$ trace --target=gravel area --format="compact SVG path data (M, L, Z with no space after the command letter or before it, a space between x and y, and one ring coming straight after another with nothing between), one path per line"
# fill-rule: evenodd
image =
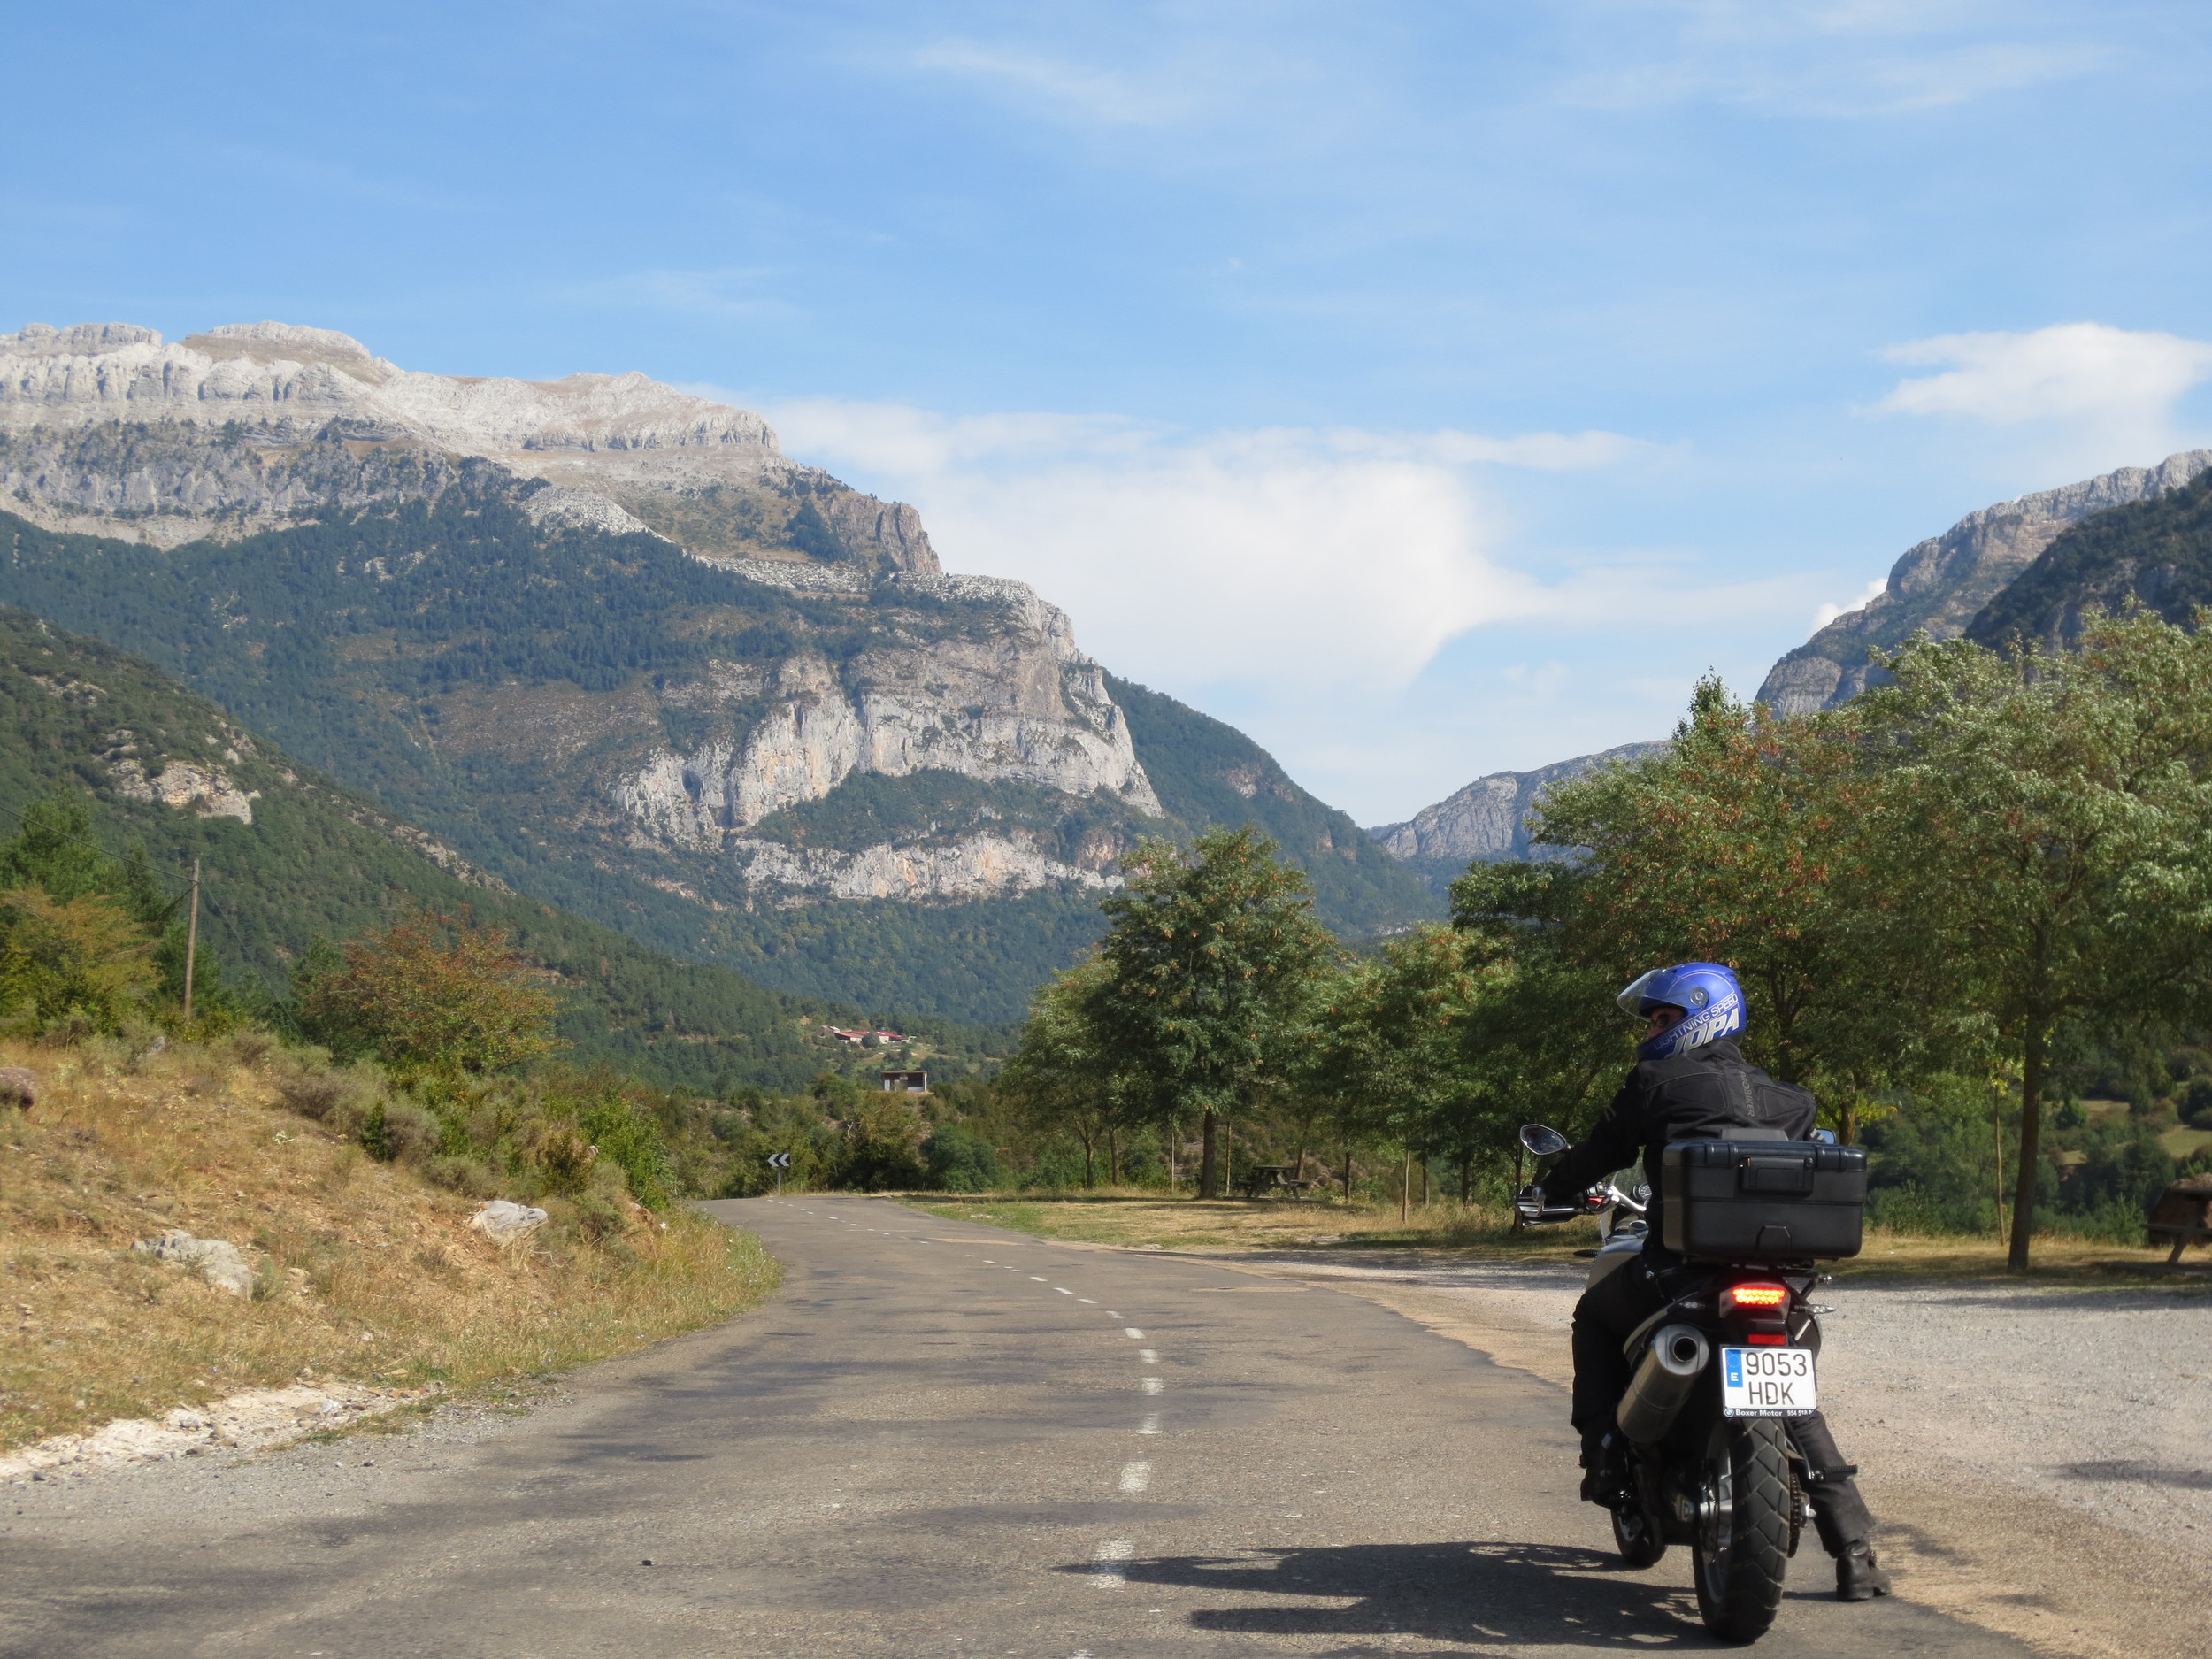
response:
M1999 1281L1929 1283L1858 1279L1824 1287L1823 1405L1881 1524L1885 1558L1903 1568L1899 1593L2019 1637L2052 1654L2124 1659L2200 1654L2201 1607L2212 1594L2212 1295L2203 1285L2123 1290L2040 1287ZM1247 1270L1330 1284L1381 1301L1441 1333L1565 1387L1572 1377L1567 1333L1587 1267L1580 1263L1451 1263L1427 1256L1309 1251L1246 1257Z
M2025 1488L2115 1525L2212 1556L2212 1297L2203 1286L2124 1291L2058 1289L1993 1282L1938 1285L1860 1281L1824 1286L1823 1403L1847 1455L1887 1480L1978 1479ZM1563 1381L1571 1374L1565 1339L1585 1271L1579 1263L1376 1264L1278 1256L1272 1261L1303 1276L1402 1285L1440 1293L1523 1334L1508 1358ZM1555 1356L1546 1365L1527 1339L1544 1330L1556 1333Z

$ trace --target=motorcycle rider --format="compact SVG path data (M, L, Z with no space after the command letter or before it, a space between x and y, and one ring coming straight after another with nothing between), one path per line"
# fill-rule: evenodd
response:
M1628 1078L1586 1137L1565 1153L1539 1183L1547 1201L1558 1205L1639 1158L1653 1187L1646 1245L1638 1258L1586 1289L1574 1313L1572 1420L1583 1440L1583 1498L1609 1507L1626 1494L1614 1416L1632 1375L1622 1346L1635 1329L1672 1298L1664 1282L1683 1259L1663 1247L1662 1200L1655 1188L1663 1150L1670 1141L1717 1138L1746 1129L1793 1141L1809 1138L1816 1115L1813 1096L1747 1064L1735 1039L1745 1025L1746 1001L1734 974L1722 964L1694 961L1646 972L1618 994L1619 1007L1647 1025ZM1804 1459L1809 1502L1822 1544L1837 1561L1839 1600L1861 1601L1890 1592L1890 1576L1878 1566L1871 1545L1873 1523L1824 1417L1816 1414L1787 1421L1787 1432Z

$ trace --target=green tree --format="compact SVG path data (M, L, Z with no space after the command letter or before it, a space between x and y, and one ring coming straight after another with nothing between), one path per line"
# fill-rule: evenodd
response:
M1104 1002L1113 986L1112 966L1102 957L1094 957L1059 974L1036 995L1016 1049L996 1079L998 1091L1034 1130L1072 1132L1083 1148L1086 1187L1096 1186L1097 1152L1113 1129L1142 1118L1141 1080L1111 1060Z
M385 931L349 941L338 962L311 961L303 977L302 1013L308 1033L341 1053L370 1053L405 1072L443 1075L499 1071L559 1047L551 1032L557 1004L534 965L511 949L504 929L473 926L439 912L411 910Z
M150 959L155 942L147 929L114 900L89 892L62 903L36 886L0 892L0 1007L28 1010L42 1023L66 1014L81 1015L96 1029L112 1032L142 1007L159 976Z
M1298 1019L1333 945L1314 916L1303 872L1277 862L1274 844L1250 826L1238 831L1214 829L1198 838L1189 856L1167 841L1146 840L1126 863L1133 872L1125 887L1102 904L1110 926L1098 953L1106 983L1093 1002L1095 1035L1150 1108L1171 1118L1197 1118L1202 1136L1199 1196L1219 1197L1218 1131L1223 1114L1244 1111L1267 1086L1279 1085L1293 1067Z
M1897 1022L1893 1008L1924 992L1939 960L1921 938L1886 925L1896 902L1888 886L1888 851L1874 827L1872 800L1878 786L1865 766L1867 710L1858 704L1816 717L1783 718L1730 698L1717 678L1701 680L1668 752L1639 764L1607 767L1553 790L1538 810L1537 839L1584 852L1578 872L1556 895L1570 902L1562 943L1583 967L1618 986L1650 966L1692 958L1724 962L1743 981L1753 1015L1744 1041L1749 1056L1786 1081L1809 1084L1832 1103L1845 1140L1854 1139L1862 1106L1876 1088L1909 1068L1918 1025Z
M2022 1099L2009 1262L2027 1268L2039 1182L2041 1108L2055 1047L2071 1040L2202 1020L2212 972L2212 631L2190 632L2141 612L2121 619L2091 618L2075 653L1993 652L1964 641L1917 641L1882 661L1893 681L1864 696L1865 772L1876 787L1868 829L1885 850L1892 937L1932 946L1947 966L1939 1011L2017 1061Z

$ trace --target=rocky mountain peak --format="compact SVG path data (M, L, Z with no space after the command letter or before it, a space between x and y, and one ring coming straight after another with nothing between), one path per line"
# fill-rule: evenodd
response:
M579 373L552 380L441 374L403 368L340 331L269 320L218 326L168 343L154 330L127 324L34 325L0 338L0 480L46 526L162 543L270 528L314 506L340 507L393 492L389 479L334 478L328 456L307 457L305 447L334 428L345 441L491 460L523 480L541 479L565 490L563 512L570 521L645 526L700 556L805 568L825 564L867 577L885 569L934 575L941 566L913 508L865 495L780 453L773 429L758 414L680 390L641 373ZM157 429L162 439L120 459L106 437L119 424ZM432 493L435 482L416 478L400 494ZM359 472L376 472L380 463L361 453Z
M2055 489L2030 494L1970 513L1941 534L1914 545L1893 565L1885 591L1860 609L1840 615L1773 665L1759 691L1758 699L1787 714L1839 705L1870 684L1869 648L1894 649L1921 628L1938 639L1958 638L1993 598L2039 557L2062 532L2093 515L2178 489L2212 466L2212 449L2174 454L2154 467L2128 467Z

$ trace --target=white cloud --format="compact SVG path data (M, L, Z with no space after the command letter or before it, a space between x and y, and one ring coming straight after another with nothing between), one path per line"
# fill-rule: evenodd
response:
M1570 77L1565 101L1602 108L1630 110L1697 103L1732 104L1779 115L1837 119L1878 117L1951 106L2093 73L2115 60L2112 50L2075 36L2039 39L2033 18L1974 0L1630 0L1583 7L1581 16L1592 58L1608 59Z
M916 68L964 77L1003 88L1060 113L1110 126L1157 127L1187 119L1199 104L1187 82L1169 74L1131 75L1110 73L1023 48L955 39L934 42L914 52L912 62Z
M1491 557L1495 534L1486 503L1460 469L1419 452L1425 445L1300 431L1254 431L1181 439L1112 418L1002 415L954 419L918 411L812 403L769 409L787 450L865 477L917 501L949 567L1024 579L1071 611L1087 646L1125 674L1170 687L1225 683L1266 684L1294 697L1394 693L1408 682L1448 640L1468 628L1541 609L1540 589Z
M1563 570L1542 580L1510 562L1507 519L1480 468L1594 469L1671 459L1671 449L1613 433L1539 434L1498 438L1462 432L1271 429L1186 434L1112 415L1004 414L951 416L904 406L814 399L765 406L787 452L918 505L949 568L1021 578L1071 613L1085 647L1121 673L1188 697L1216 691L1281 708L1384 704L1404 690L1448 641L1472 630L1513 622L1566 633L1671 623L1700 628L1798 613L1817 596L1802 576L1724 584L1680 580L1694 557L1661 553Z
M1814 631L1817 632L1842 616L1862 610L1887 588L1887 577L1878 577L1870 581L1858 596L1846 603L1823 603L1815 613L1812 625Z
M2154 331L2130 331L2099 323L2079 321L2023 333L1987 332L1945 335L1895 346L1883 354L1888 360L1915 365L1950 365L1939 373L1902 380L1877 407L1878 412L1958 418L2002 427L2044 426L2051 449L2066 456L2070 465L2100 471L2124 463L2148 464L2185 445L2174 419L2179 401L2189 390L2212 378L2212 343Z
M659 269L637 272L560 289L554 297L573 303L658 310L733 320L779 320L798 316L798 309L785 300L753 292L769 273L755 269L733 267L718 269Z

